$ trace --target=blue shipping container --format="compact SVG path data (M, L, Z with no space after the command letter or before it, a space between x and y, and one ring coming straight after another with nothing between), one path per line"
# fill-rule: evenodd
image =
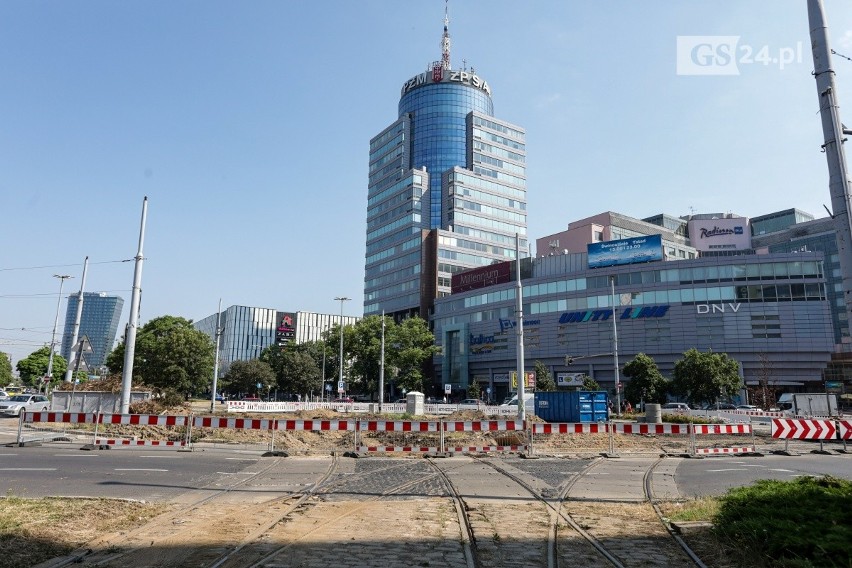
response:
M536 415L548 422L565 422L570 423L607 421L609 417L608 412L608 396L606 391L554 391L550 392L534 392L534 410Z

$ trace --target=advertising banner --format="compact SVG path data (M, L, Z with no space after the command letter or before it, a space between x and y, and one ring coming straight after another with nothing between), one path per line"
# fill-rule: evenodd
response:
M453 274L451 281L451 289L453 294L511 281L512 277L510 269L512 265L511 261L504 262L466 271L461 273Z
M751 249L750 231L747 218L721 218L719 219L692 219L688 224L690 242L693 247L701 251L738 250Z
M587 244L588 256L588 268L595 268L663 260L662 241L660 235L650 235L646 236Z

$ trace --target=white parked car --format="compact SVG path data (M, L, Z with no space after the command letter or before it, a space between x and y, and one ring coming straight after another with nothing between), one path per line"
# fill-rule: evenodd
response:
M22 412L37 412L49 410L50 402L46 396L35 394L20 394L10 397L8 400L0 402L0 415L7 416L20 416Z
M0 390L0 401L4 401L9 399L10 395L4 390Z

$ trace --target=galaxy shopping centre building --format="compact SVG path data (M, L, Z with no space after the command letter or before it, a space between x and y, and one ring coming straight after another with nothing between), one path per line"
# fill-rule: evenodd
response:
M674 364L689 348L726 353L739 362L745 385L757 385L762 378L778 389L824 390L824 371L836 344L823 251L775 252L753 246L748 219L697 219L667 228L609 213L605 223L584 223L589 232L585 252L571 252L581 247L564 233L560 245L571 243L570 248L546 247L557 240L553 236L538 240L538 257L521 259L524 370L531 373L537 361L547 366L559 385L573 385L582 373L590 376L607 389L615 388L614 349L616 335L620 369L640 352L653 357L664 376L671 377ZM436 383L450 384L453 392L465 391L474 380L497 401L511 392L511 374L517 370L517 278L514 260L457 274L453 278L453 294L435 301L432 324L441 352L434 360Z

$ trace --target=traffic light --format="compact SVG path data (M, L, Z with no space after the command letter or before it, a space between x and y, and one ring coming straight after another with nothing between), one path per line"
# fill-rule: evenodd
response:
M574 359L575 358L569 355L566 355L565 358L565 365L567 366L569 366L573 363Z

